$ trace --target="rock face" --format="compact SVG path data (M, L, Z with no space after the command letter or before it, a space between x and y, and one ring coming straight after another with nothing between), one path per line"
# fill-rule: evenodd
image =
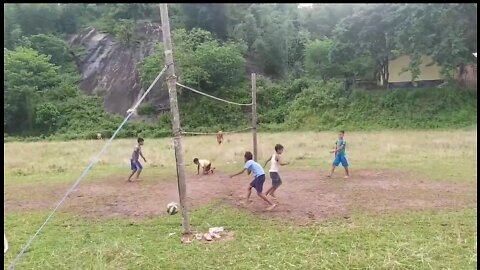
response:
M124 45L116 41L114 36L108 33L104 33L92 28L86 30L70 38L70 46L80 46L86 48L86 54L76 61L82 75L81 87L87 94L103 96L105 109L109 112L125 115L126 111L133 105L144 91L141 86L137 65L142 60L153 53L156 44L162 41L162 34L160 25L155 23L137 23L135 34L136 43L129 45ZM168 102L168 92L166 96Z

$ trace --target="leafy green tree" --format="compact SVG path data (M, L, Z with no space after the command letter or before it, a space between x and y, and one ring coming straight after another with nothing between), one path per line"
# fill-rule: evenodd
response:
M341 43L345 43L350 48L354 48L353 54L348 57L353 58L364 55L366 51L372 58L374 62L376 71L376 77L379 81L381 79L385 88L388 87L389 75L388 65L390 59L394 57L394 51L396 50L395 35L395 27L398 22L392 15L399 5L391 4L374 4L361 8L352 15L342 20L337 26L335 30L336 39Z
M330 39L325 39L323 40L316 40L308 44L306 48L305 55L305 66L307 73L311 76L321 78L324 80L330 79L331 78L343 76L343 71L338 66L331 63L329 55L332 48L334 44L334 41Z
M39 35L34 35L29 38L30 43L30 47L41 54L51 56L50 61L54 64L61 67L66 68L70 71L74 71L76 68L74 65L74 57L67 43L63 40L51 34L37 34Z
M125 45L130 45L134 41L135 35L135 25L134 21L130 20L122 20L117 24L115 25L114 30L114 31L119 42Z
M349 16L353 15L354 11L361 5L358 4L315 4L310 8L299 9L299 20L303 26L307 31L311 33L312 38L320 39L325 37L332 38L333 36L333 32L337 24L343 19Z
M20 47L12 51L4 49L4 87L7 89L12 89L16 86L27 86L35 89L41 92L58 84L61 80L59 73L59 68L50 62L51 57L49 56L43 55L32 49Z
M4 49L4 77L4 126L7 132L32 131L34 124L34 120L35 107L39 100L42 93L59 84L61 80L58 72L60 68L49 62L50 58L49 56L42 55L32 49L22 48L18 48L13 51Z
M59 28L59 20L61 13L61 6L54 4L14 4L13 14L14 14L16 23L20 26L23 34L28 35L32 35L44 33L52 33L56 32Z
M50 103L46 103L41 105L36 108L36 118L35 122L39 128L41 130L49 134L55 130L57 126L57 122L60 115L60 113L55 105L54 105Z
M254 44L258 37L260 33L260 30L258 29L256 20L253 14L249 12L245 16L242 22L241 22L237 24L233 27L231 36L236 40L241 40L245 42L249 48Z
M188 31L194 28L201 28L208 31L212 33L217 37L223 40L227 39L228 29L228 12L226 4L220 4L217 3L213 4L185 4L181 5L184 16L183 20Z
M446 76L451 76L456 72L451 72L460 67L460 72L466 64L477 62L472 53L477 51L477 8L476 4L423 4L421 5L401 5L394 15L399 23L397 25L397 41L400 53L409 54L412 60L409 67L414 80L420 73L419 67L422 55L431 55L435 61L441 66Z

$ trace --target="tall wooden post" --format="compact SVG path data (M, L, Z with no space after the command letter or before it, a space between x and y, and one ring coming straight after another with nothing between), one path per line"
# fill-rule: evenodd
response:
M188 237L190 233L190 228L188 212L186 201L186 199L185 165L181 140L180 119L177 100L176 80L173 56L168 11L167 4L160 4L160 11L162 27L163 41L165 49L165 60L167 67L167 82L169 93L173 132L174 138L173 137L174 144L176 163L178 186L181 212L183 218L182 222L183 228L183 234Z
M257 111L256 104L256 74L252 72L251 76L252 90L252 124L253 144L253 153L254 159L256 162L258 158L257 155L258 152L257 147L257 114L256 109Z

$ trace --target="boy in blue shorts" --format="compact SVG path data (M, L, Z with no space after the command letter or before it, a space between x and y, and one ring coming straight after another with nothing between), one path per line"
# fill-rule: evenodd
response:
M236 174L229 176L232 178L243 173L247 170L249 176L252 171L255 178L249 185L248 189L247 198L247 202L250 201L251 189L255 188L257 192L257 195L265 201L270 205L266 210L273 210L277 205L273 203L262 193L263 189L263 185L265 181L265 173L263 169L260 164L259 164L253 160L253 153L246 151L244 157L245 161L245 165L243 170Z
M344 138L344 131L341 131L338 136L338 139L335 144L335 150L330 151L330 153L335 153L335 158L333 162L331 172L327 177L331 177L334 172L336 167L341 163L345 170L346 174L344 178L346 179L349 178L349 173L348 169L349 165L346 153L346 141Z
M139 161L139 157L142 157L145 162L147 162L141 151L141 147L144 143L144 139L142 138L138 138L137 140L138 144L134 147L134 150L131 157L131 168L132 172L128 178L128 182L131 182L131 178L136 172L137 174L136 179L139 180L139 176L143 168L140 162Z

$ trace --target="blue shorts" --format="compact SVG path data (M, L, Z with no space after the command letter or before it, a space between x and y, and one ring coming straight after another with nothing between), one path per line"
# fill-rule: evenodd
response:
M135 161L131 160L131 170L135 171L138 170L142 170L143 168L140 162L139 161Z
M250 184L250 187L252 187L256 189L257 193L262 193L263 189L263 185L265 181L265 174L263 174L256 177L255 178Z
M333 166L339 166L340 162L341 163L343 167L349 167L349 165L348 160L346 155L337 155L334 160L333 162Z
M276 188L278 188L282 183L281 179L278 172L270 172L270 177L272 181L272 186Z

